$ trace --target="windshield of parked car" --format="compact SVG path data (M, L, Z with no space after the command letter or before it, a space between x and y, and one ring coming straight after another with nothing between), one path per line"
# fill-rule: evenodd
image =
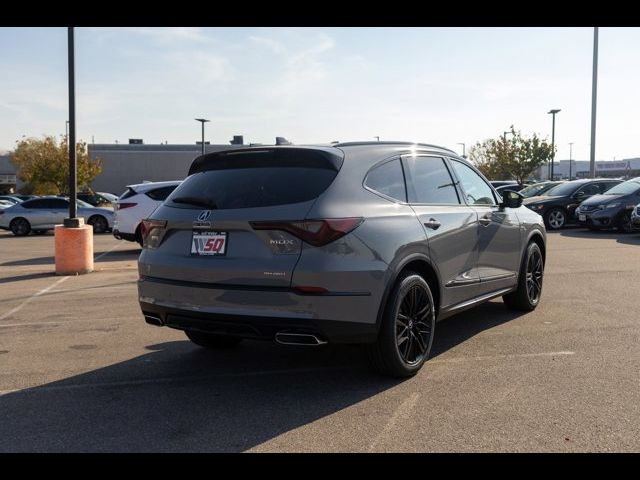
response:
M584 185L584 183L573 183L570 182L562 184L552 188L543 194L545 196L567 196L572 194L580 187Z
M536 184L528 186L519 191L519 193L523 195L525 197L530 197L538 195L538 194L544 190L544 189L549 187L549 183L538 183L540 184Z
M625 195L632 194L640 190L640 180L634 179L621 183L606 191L603 195Z

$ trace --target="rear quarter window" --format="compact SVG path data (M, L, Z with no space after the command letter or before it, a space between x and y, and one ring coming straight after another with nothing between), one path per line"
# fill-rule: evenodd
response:
M373 191L399 201L406 202L407 200L405 180L400 159L394 159L372 169L367 175L364 183L366 187Z

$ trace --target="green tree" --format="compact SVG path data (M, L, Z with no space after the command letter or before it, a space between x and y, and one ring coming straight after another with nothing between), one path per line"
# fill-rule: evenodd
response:
M45 136L41 139L37 138L27 138L16 142L17 146L11 154L11 161L16 166L18 178L26 183L25 192L44 195L49 194L57 195L68 194L69 168L67 139L63 135L59 143L54 136ZM88 153L86 142L78 142L76 146L77 168L77 186L81 189L88 186L102 170L102 161L98 159L90 159Z
M506 138L506 134L495 139L488 139L483 142L476 143L469 151L469 158L486 177L492 180L515 180L522 183L538 168L552 159L553 153L551 144L534 134L530 137L523 137L520 131L516 131L512 124L509 138Z

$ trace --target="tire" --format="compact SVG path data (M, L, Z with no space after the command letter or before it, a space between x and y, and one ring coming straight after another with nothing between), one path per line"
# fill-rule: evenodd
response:
M87 223L93 227L93 233L96 234L105 233L108 228L108 223L105 217L99 215L95 215L90 217Z
M31 226L29 222L25 218L20 217L13 219L10 223L10 228L12 232L15 236L27 236L31 231Z
M538 305L541 297L544 272L544 263L540 247L534 242L530 242L527 247L520 269L517 290L513 292L503 296L503 301L509 309L523 311L533 311Z
M562 228L566 225L568 215L564 209L558 208L552 208L545 214L544 219L545 224L548 229L553 230L558 230Z
M435 327L435 307L432 294L428 284L422 277L414 272L407 271L399 277L389 297L382 319L376 343L366 345L367 354L372 365L379 373L398 378L405 378L415 375L427 360L431 349Z
M628 233L632 232L633 228L631 221L631 211L627 211L622 213L619 217L617 224L617 228L620 233Z
M192 330L185 330L186 336L194 343L202 347L211 349L230 348L238 345L242 340L242 338L229 336L210 334Z

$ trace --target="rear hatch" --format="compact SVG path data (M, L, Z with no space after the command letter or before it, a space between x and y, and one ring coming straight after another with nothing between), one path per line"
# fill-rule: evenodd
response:
M301 227L314 202L334 180L342 164L342 152L332 148L277 147L261 149L244 149L205 155L195 160L187 178L153 214L147 224L145 248L140 258L140 274L151 277L225 286L290 287L293 271L300 255L302 244L300 232L296 228Z

